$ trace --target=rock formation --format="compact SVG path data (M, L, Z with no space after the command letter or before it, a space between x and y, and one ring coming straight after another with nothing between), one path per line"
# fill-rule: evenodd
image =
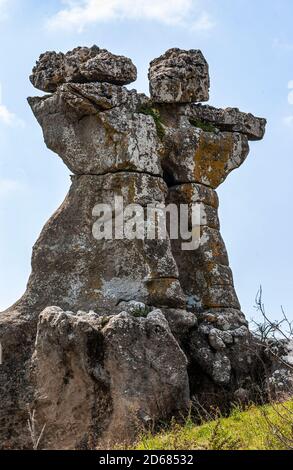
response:
M186 413L191 397L211 394L210 402L220 403L223 391L231 397L240 390L249 390L252 382L252 358L245 348L249 338L248 325L239 304L224 242L220 233L217 188L248 157L248 140L261 140L264 136L266 121L235 109L217 109L197 103L208 100L210 83L207 63L200 51L172 49L151 63L149 73L151 98L121 86L136 80L136 69L130 59L112 54L95 46L91 48L78 48L66 54L46 53L41 56L30 79L36 87L52 94L28 99L32 110L42 128L46 145L60 156L72 173L72 185L64 202L45 226L33 250L32 271L25 294L15 305L0 315L0 339L3 350L3 364L0 369L1 403L0 439L2 447L25 448L30 445L26 429L27 405L34 409L40 426L46 425L41 445L45 448L93 448L99 441L131 438L143 426ZM143 209L152 204L201 205L200 246L191 252L182 250L183 239L166 236L162 239L126 238L123 234L113 239L98 239L93 236L96 204L113 205L116 196L122 198L125 205L139 204Z
M151 99L156 103L192 103L205 101L209 101L209 92L210 82L208 65L201 51L197 50L192 50L186 51L175 48L169 50L162 56L152 61L150 65L149 75Z

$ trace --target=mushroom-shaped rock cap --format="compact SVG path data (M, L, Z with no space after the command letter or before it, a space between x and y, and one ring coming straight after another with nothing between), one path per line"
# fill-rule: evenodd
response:
M55 92L60 85L69 82L80 83L103 82L119 85L126 85L136 80L137 76L137 69L130 59L123 56L118 56L96 46L90 48L86 47L79 47L66 53L47 52L41 55L39 60L33 70L30 80L35 87L46 92Z
M149 72L150 88L151 98L158 103L187 103L208 101L210 84L209 71L208 64L200 50L190 50L188 51L174 48L167 51L165 54L151 62Z

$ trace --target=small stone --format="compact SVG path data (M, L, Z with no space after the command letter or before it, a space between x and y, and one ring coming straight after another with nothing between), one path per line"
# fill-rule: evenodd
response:
M212 376L214 381L218 384L225 385L229 383L230 382L231 374L231 363L228 357L219 352L217 352L215 356L215 360L213 365L213 369Z
M224 342L218 334L216 329L212 329L210 332L208 337L210 345L213 346L211 347L217 351L225 350L224 349L226 348L226 344Z
M106 50L94 46L90 48L86 47L79 47L66 53L47 52L41 55L39 60L33 70L30 80L35 87L46 92L55 92L58 86L68 82L79 83L104 82L120 85L126 85L136 80L137 76L137 69L129 58L112 54Z
M231 331L231 335L232 334L234 338L243 338L247 336L249 332L248 328L246 326L242 326L236 329Z
M151 62L149 71L150 89L151 97L154 102L161 103L187 103L209 101L209 92L210 82L208 65L201 51L199 50L190 50L188 51L175 48L167 51L165 54Z
M180 338L186 335L191 330L197 326L197 321L196 316L192 313L185 310L175 309L162 309L163 312L169 324L170 328L172 332L175 336Z

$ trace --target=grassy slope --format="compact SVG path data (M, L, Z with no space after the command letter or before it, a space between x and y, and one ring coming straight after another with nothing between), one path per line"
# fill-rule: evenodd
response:
M283 404L273 405L260 407L252 406L245 411L240 411L236 407L229 418L221 418L205 423L199 426L194 425L189 419L184 426L174 425L169 430L153 436L150 434L142 438L135 448L145 450L194 450L198 449L215 450L281 450L290 448L293 449L293 399Z

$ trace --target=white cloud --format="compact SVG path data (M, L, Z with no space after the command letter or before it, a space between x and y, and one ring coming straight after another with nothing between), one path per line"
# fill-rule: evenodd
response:
M285 125L289 127L292 127L293 129L293 114L292 116L288 116L283 119L285 120L283 120Z
M214 23L209 16L207 12L203 12L199 17L194 10L198 5L198 0L95 0L62 0L65 7L48 20L48 27L53 30L60 29L73 29L82 32L86 26L92 23L103 22L114 20L137 20L141 19L158 21L158 22L169 25L179 25L191 28L191 29L201 31L210 29L214 27Z
M2 103L2 87L0 82L0 124L1 122L4 124L10 126L16 125L20 125L22 126L24 125L23 121L18 118L14 113L10 112L8 108Z
M0 121L5 124L8 125L13 125L14 121L15 123L16 116L8 110L6 106L1 104L0 105Z
M192 30L199 31L208 31L214 28L216 24L211 18L209 14L206 12L202 12L202 13L199 17L192 25Z

